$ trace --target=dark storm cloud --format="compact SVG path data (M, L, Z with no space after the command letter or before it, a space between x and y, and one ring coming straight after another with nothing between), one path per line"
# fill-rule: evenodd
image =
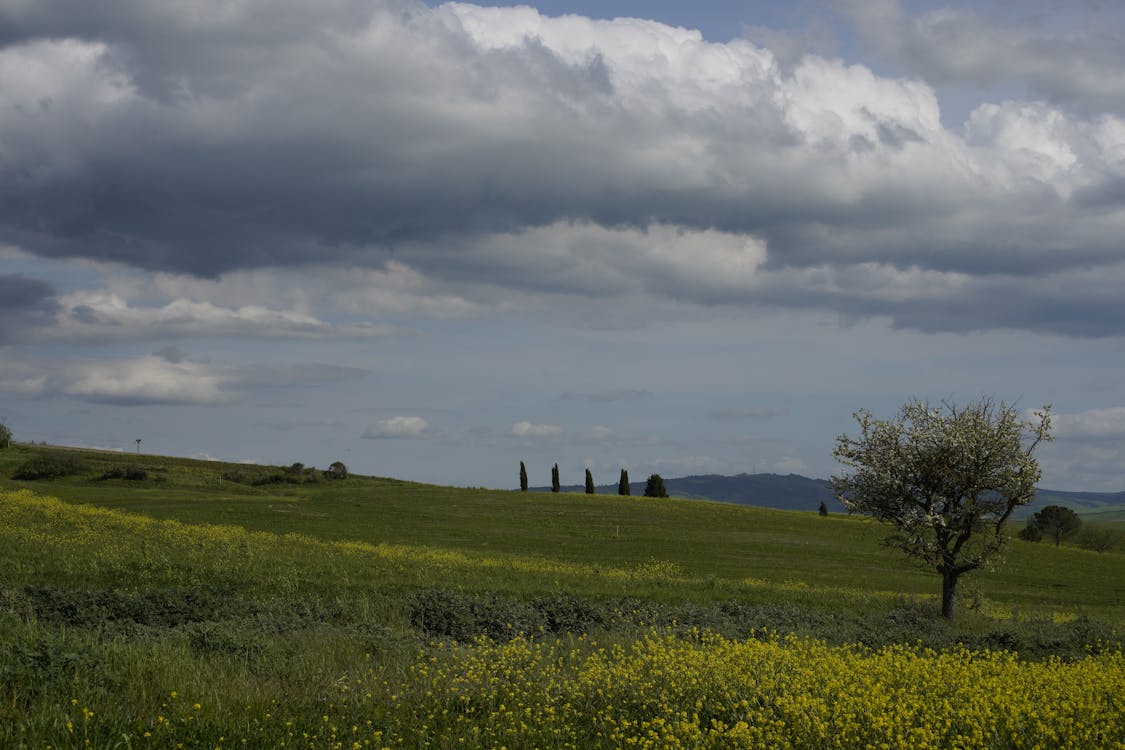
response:
M27 278L21 275L0 275L0 344L24 339L35 330L50 322L58 308L56 292L52 286L38 279Z
M445 282L611 297L624 291L707 304L762 304L835 309L844 314L888 314L901 324L930 329L1007 319L974 297L968 309L961 286L933 304L883 296L867 280L901 268L970 275L975 289L995 275L1029 279L1116 263L1122 258L1119 185L1125 177L1125 125L1120 119L1010 102L978 108L962 134L944 129L934 91L924 82L877 77L869 69L809 55L783 68L771 53L744 40L714 46L688 31L635 20L545 19L529 8L427 7L407 0L219 3L208 0L170 4L127 0L0 2L0 240L42 255L116 260L146 269L214 276L238 268L336 263L384 269L389 262ZM1064 290L1049 331L1123 331L1112 314L1080 326L1081 290ZM1010 306L1015 325L1037 328L1045 318L1036 306ZM1097 45L1090 65L1105 67Z

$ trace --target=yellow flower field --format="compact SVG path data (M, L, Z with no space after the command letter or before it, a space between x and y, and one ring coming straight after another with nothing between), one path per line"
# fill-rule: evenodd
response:
M404 683L381 682L373 693L363 682L342 684L341 691L384 696L372 705L387 744L401 747L873 748L1125 748L1125 659L1120 652L1073 662L1026 663L1006 653L917 653L904 646L876 651L835 647L793 638L735 641L699 632L691 639L656 633L630 645L602 648L583 639L542 643L522 639L500 644L481 641L468 648L442 648L414 665Z
M202 621L101 631L40 624L15 605L0 614L0 689L0 747L192 748L795 748L836 749L1056 748L1125 750L1125 658L1116 645L1096 644L1085 658L1032 660L1004 651L930 650L909 643L876 650L766 633L738 639L686 627L548 638L542 631L508 640L426 641L392 617L318 621L263 636L250 616L227 624ZM596 575L579 565L532 560L503 571L502 560L424 548L321 541L218 526L191 526L14 492L0 494L0 545L8 565L0 577L9 602L23 602L16 587L47 581L159 592L172 583L192 591L201 582L269 589L289 607L264 611L286 612L318 595L313 581L342 581L326 595L346 609L374 579L405 584L469 571L564 579ZM599 579L683 581L675 566L654 564L595 571Z
M1072 749L1125 748L1125 659L1120 652L1072 662L1023 663L1007 653L925 652L899 647L872 652L792 638L734 641L701 632L688 639L655 632L632 644L603 647L583 637L544 643L526 639L429 648L401 675L370 666L340 677L317 716L292 714L282 703L248 711L221 736L205 728L210 707L187 696L169 698L156 716L130 734L132 747L195 747L203 732L212 747L385 748L773 748L946 750L980 748ZM73 721L89 734L99 714L83 706Z

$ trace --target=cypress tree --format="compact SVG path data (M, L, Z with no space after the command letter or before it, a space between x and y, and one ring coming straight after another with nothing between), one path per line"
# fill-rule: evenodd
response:
M586 494L595 494L595 487L593 477L588 467L585 472L585 490Z
M818 511L820 516L828 516L829 512L828 508L825 502L821 501Z
M552 469L552 492L557 493L560 491L560 487L559 472L557 462Z
M618 488L618 494L624 496L630 496L630 492L629 479L627 470L622 468Z
M528 491L528 478L526 468L524 462L521 460L520 465L519 479L520 483L520 489L523 493Z

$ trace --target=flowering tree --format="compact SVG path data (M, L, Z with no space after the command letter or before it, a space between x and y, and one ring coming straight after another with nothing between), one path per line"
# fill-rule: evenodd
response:
M999 551L1006 540L1002 527L1015 509L1032 501L1041 471L1031 454L1042 441L1050 439L1050 406L1035 412L1035 419L1024 421L1012 406L986 399L960 407L944 401L938 408L916 399L906 403L893 420L876 420L865 409L854 414L860 428L859 437L839 436L833 456L852 471L831 478L836 495L849 511L866 514L895 527L886 542L931 567L942 576L942 617L952 618L957 582L962 575L978 568Z

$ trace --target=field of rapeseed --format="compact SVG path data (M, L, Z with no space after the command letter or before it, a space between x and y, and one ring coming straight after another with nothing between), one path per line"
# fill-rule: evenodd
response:
M916 750L962 748L1125 748L1125 659L1119 651L1074 662L1021 662L1009 653L926 652L898 646L873 652L789 638L729 640L703 633L691 637L654 633L630 644L605 647L583 637L545 642L519 638L503 643L480 640L471 645L426 647L404 671L389 671L365 660L339 676L317 705L294 705L279 700L237 709L215 705L215 696L169 692L154 710L123 720L119 707L103 720L100 707L76 700L56 711L56 725L38 736L54 747L82 746L87 740L98 747L503 748L911 748Z
M1035 631L1049 650L1057 638L1083 639L1089 653L1031 657L982 645L1006 645L1022 631L996 631L969 648L908 643L875 647L847 642L855 622L828 612L825 622L842 633L837 640L774 634L788 623L750 631L740 613L811 616L812 609L752 609L752 598L769 584L756 580L717 582L686 573L676 565L652 559L625 566L594 565L525 556L484 555L424 546L357 543L249 531L237 526L194 525L62 502L20 491L0 494L0 747L57 748L502 748L1125 748L1125 658L1113 630L1077 620ZM501 597L488 589L520 591L517 585L627 595L600 607L598 596L545 601ZM645 599L650 591L662 598L720 599L712 610L698 604L663 610ZM826 597L796 582L772 587L769 596ZM854 606L877 607L881 602L858 591L840 595ZM905 612L894 609L872 627L886 630ZM457 590L429 588L441 581Z

